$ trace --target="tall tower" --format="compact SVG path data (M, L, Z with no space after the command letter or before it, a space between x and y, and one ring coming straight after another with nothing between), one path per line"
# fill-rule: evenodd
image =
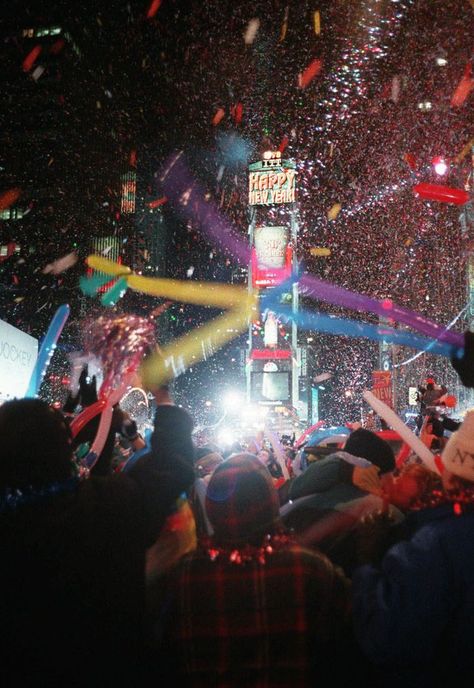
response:
M296 274L296 248L298 231L296 193L296 166L294 161L282 160L280 151L266 151L262 160L249 165L249 239L251 250L251 257L248 269L248 290L258 289L261 296L279 288L281 284ZM275 412L290 418L300 415L299 383L302 370L296 318L286 323L262 303L259 319L250 323L246 365L247 401L273 408ZM291 305L292 312L296 314L298 310L298 283L294 282L278 294L279 300Z

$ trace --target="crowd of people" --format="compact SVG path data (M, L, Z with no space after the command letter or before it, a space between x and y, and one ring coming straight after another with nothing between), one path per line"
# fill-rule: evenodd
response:
M366 427L353 430L342 447L318 454L296 475L291 469L294 451L273 434L266 450L261 437L248 438L226 454L216 445L196 446L192 437L193 421L188 412L174 404L167 386L154 390L156 406L153 431L147 444L130 416L116 406L109 441L91 471L81 464L80 449L98 430L93 421L73 439L70 419L95 399L95 390L83 374L79 393L60 411L37 399L10 400L0 407L0 442L1 616L4 628L0 659L3 685L70 686L148 684L202 686L310 686L326 683L336 686L447 686L452 680L467 686L474 668L470 647L474 613L474 412L470 410L444 446L439 474L431 472L412 454L400 468L390 445ZM464 358L452 362L465 386L474 387L474 335L467 333ZM133 450L118 460L113 448L116 434Z

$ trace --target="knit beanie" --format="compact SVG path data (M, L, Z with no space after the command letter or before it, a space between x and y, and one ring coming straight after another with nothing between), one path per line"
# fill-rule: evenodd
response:
M456 432L452 433L446 445L442 454L442 462L445 468L454 474L469 481L474 482L474 409L466 413L463 423Z
M243 453L233 455L215 469L208 486L206 497L206 511L213 527L216 539L226 544L258 543L264 535L274 532L279 520L279 499L269 471L254 455Z
M393 450L389 444L374 433L361 427L350 434L344 446L344 451L356 456L364 458L380 468L381 474L395 470L395 459Z

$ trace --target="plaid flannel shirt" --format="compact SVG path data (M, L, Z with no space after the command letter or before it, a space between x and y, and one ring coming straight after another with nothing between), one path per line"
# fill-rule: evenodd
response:
M171 666L175 676L190 686L274 688L311 686L315 675L323 676L325 667L335 672L335 652L340 652L347 636L349 613L349 581L322 555L295 545L289 545L262 559L256 557L240 564L221 554L212 560L212 551L201 550L183 559L169 576L164 597L160 593L159 609L155 608L155 620L160 617L158 625L163 659ZM159 588L163 592L163 580Z

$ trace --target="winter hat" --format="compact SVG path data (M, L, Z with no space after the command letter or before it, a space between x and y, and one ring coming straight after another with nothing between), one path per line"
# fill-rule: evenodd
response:
M223 462L223 458L219 451L214 447L210 445L195 448L195 454L194 465L196 473L201 477L208 475L213 472L217 465Z
M393 451L389 444L374 433L361 427L350 434L344 446L344 451L356 456L364 458L380 468L381 474L395 470L395 459Z
M263 536L274 532L279 523L279 499L269 471L254 455L243 453L232 456L216 468L209 482L206 497L206 512L213 527L216 539L222 543L235 544L249 543L259 544Z
M469 481L474 482L474 409L466 413L463 423L456 432L452 433L446 445L442 454L442 462L445 468L454 474Z

